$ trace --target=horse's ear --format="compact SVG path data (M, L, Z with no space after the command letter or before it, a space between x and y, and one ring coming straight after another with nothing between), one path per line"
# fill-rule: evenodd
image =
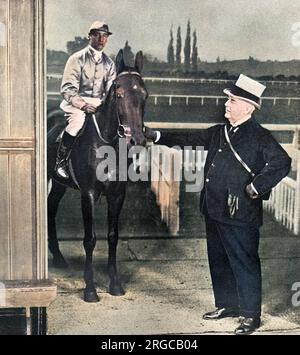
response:
M121 49L120 49L116 58L116 66L117 74L118 74L123 71L124 67L125 67L124 58L123 50Z
M143 68L143 53L144 52L140 51L136 54L135 63L135 67L137 71L137 72L141 73Z

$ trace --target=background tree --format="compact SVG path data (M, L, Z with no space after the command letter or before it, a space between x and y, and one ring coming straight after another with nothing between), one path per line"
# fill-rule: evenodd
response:
M174 56L173 35L173 26L171 26L170 33L170 41L168 46L167 57L168 62L170 69L173 69L174 67L175 60Z
M181 54L182 48L181 33L181 29L179 25L177 32L177 37L176 54L176 65L178 70L182 69L181 68Z
M69 55L71 55L76 52L82 49L87 46L89 42L87 38L85 37L75 37L74 41L68 41L66 45L67 47L67 51Z
M190 21L189 19L187 26L187 32L185 41L184 54L184 60L185 72L189 72L190 71L191 57L191 34Z
M192 58L192 66L193 72L197 72L198 68L198 52L197 41L197 37L196 30L194 30L193 35L193 41Z

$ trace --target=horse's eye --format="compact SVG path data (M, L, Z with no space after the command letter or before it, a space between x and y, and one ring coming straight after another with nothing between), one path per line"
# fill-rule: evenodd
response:
M119 99L124 97L125 92L123 88L118 88L116 91L116 95L118 99L119 97Z

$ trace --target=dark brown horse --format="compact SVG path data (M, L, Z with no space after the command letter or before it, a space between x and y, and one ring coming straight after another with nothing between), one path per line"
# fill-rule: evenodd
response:
M68 182L59 180L54 171L55 160L57 148L57 138L62 127L54 127L48 134L48 175L52 180L52 188L48 198L48 230L49 248L53 256L53 266L62 268L68 266L60 251L56 233L55 219L59 204L68 187L79 189L81 194L82 213L84 224L84 247L86 255L84 274L85 285L84 298L85 302L99 302L94 283L92 261L96 240L96 234L94 221L95 211L95 205L101 194L105 194L108 205L108 242L109 246L108 265L108 272L110 280L109 293L115 296L119 296L124 294L117 270L116 257L118 238L118 222L125 196L126 188L126 181L99 181L96 174L97 168L101 162L97 155L97 151L103 146L112 146L117 152L119 148L119 137L126 137L127 147L138 145L144 146L146 142L143 120L145 104L148 94L141 76L141 72L143 64L143 57L142 52L138 52L135 59L135 67L125 67L122 50L116 58L117 72L117 77L110 90L104 105L94 116L88 115L83 132L77 139L70 157L74 180ZM148 130L148 135L153 134Z

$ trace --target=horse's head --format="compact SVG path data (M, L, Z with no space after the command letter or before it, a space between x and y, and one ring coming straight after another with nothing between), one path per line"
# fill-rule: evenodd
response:
M121 49L116 57L117 77L114 84L115 88L116 107L119 123L118 133L120 137L126 137L127 143L129 148L134 145L140 145L145 146L146 142L146 139L143 133L143 120L145 109L145 105L148 94L145 85L141 76L141 72L143 67L143 53L140 51L136 54L134 67L125 65L123 53Z

